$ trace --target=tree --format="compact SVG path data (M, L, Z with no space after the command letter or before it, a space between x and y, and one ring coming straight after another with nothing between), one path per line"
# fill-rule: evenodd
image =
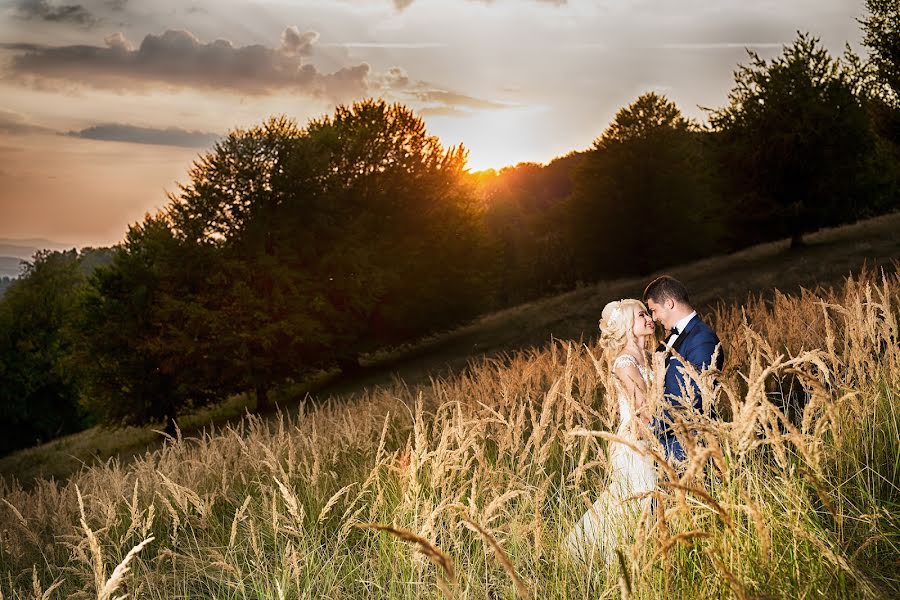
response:
M81 258L76 250L62 252L39 251L27 265L22 275L11 284L0 302L0 419L3 434L0 438L0 453L35 444L63 434L83 429L88 418L79 408L80 379L81 371L69 363L73 345L72 324L77 316L79 298L86 281L80 269Z
M166 215L159 213L129 228L124 242L114 250L111 264L96 270L86 291L78 326L81 342L75 355L85 374L84 403L101 421L111 424L134 424L164 420L167 431L174 432L174 418L187 408L200 406L220 398L219 376L226 371L211 350L210 312L195 300L206 278L215 276L218 271L211 258L176 240Z
M185 249L191 248L195 254L215 256L217 267L193 300L206 311L210 344L207 360L218 359L224 366L218 380L221 394L248 389L256 391L258 411L268 410L270 385L314 368L335 340L329 322L338 330L343 325L319 298L321 284L298 261L291 261L291 244L306 244L315 241L300 229L292 231L283 224L290 191L302 185L287 171L289 155L303 134L292 120L275 117L259 127L233 131L197 161L189 173L191 182L181 187L181 194L171 197L167 209L175 234Z
M733 226L766 226L773 235L790 235L793 247L803 244L802 235L823 226L854 220L865 214L881 198L876 139L865 109L854 93L852 82L840 61L832 59L816 38L801 33L791 46L785 47L781 55L768 62L749 50L750 65L740 65L735 74L735 88L730 92L728 106L711 112L710 123L716 132L724 168L733 178L736 201L735 215L758 215L758 221L754 223L738 220Z
M896 187L900 181L900 3L883 0L868 0L866 4L869 14L859 21L863 28L864 34L863 44L869 48L869 59L864 61L848 49L845 53L850 72L854 77L858 89L857 94L865 103L875 130L879 137L880 154L883 159L880 168L886 174L893 173L894 190L885 197L896 197ZM891 209L890 203L881 210Z
M503 306L525 302L538 296L556 291L574 281L571 256L568 250L561 208L573 189L573 172L583 157L582 153L573 152L567 156L555 159L545 166L532 163L524 163L502 169L498 174L492 170L471 174L483 207L483 218L497 257L493 280L499 303Z
M895 107L900 103L900 3L895 0L866 0L867 16L860 20L864 33L863 44L870 49L870 57L876 68L881 80L891 91L892 101Z
M464 178L465 151L462 147L445 150L408 108L371 100L336 109L334 116L311 121L302 129L289 119L275 118L256 128L234 131L194 165L190 178L167 208L176 238L184 244L209 249L220 259L221 277L196 300L214 314L216 355L226 357L230 387L256 390L259 408L265 408L269 388L311 369L340 365L344 371L359 367L358 354L471 316L482 299L486 279L479 273L481 238L472 192Z
M654 268L710 252L717 246L719 234L716 196L701 133L683 116L675 104L653 92L639 97L629 106L619 110L613 121L597 140L575 176L575 190L569 202L569 226L575 254L583 259L582 272L590 278L612 275L647 273Z
M312 244L306 247L315 249L337 276L329 276L332 305L351 308L350 323L357 314L363 318L363 335L356 344L362 351L408 339L455 323L476 313L486 302L488 276L483 270L485 243L476 197L465 171L467 151L461 146L444 149L436 137L427 134L424 122L405 106L371 100L336 109L334 116L311 122L292 162L296 180L305 182L298 188L297 203L312 202L316 208L311 211L293 211L292 215L309 215L316 219L316 228L293 227L326 235L324 239L337 241L339 245Z
M465 175L465 150L461 147L446 149L425 132L424 123L405 107L372 100L338 108L333 116L311 121L303 129L284 117L274 118L255 128L234 130L194 164L187 182L162 212L131 228L110 266L95 273L85 305L83 357L90 361L90 406L107 422L143 422L176 415L182 411L242 391L255 391L258 411L268 409L270 389L317 369L339 366L345 371L360 367L359 354L472 316L483 301L488 279L482 272L484 240L472 190Z

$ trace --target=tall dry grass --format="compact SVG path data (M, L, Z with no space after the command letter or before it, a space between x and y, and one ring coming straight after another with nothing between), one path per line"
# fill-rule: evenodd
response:
M566 533L606 483L606 448L616 424L615 404L587 349L556 340L543 349L475 363L463 374L412 390L400 382L345 402L264 421L249 415L239 424L187 439L178 438L125 466L115 461L80 472L66 483L40 481L28 491L14 482L0 481L0 592L3 597L141 598L554 597L714 598L887 597L900 595L900 418L896 396L900 387L900 278L866 273L835 291L819 290L720 307L711 318L725 345L727 361L717 387L708 375L698 375L705 402L716 405L722 420L683 414L682 429L690 432L691 462L681 471L662 465L654 510L641 514L616 552L619 560L610 567L594 556L585 563L570 559L560 545Z

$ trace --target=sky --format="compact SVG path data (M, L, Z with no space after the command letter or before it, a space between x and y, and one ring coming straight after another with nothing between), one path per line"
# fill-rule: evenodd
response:
M110 245L122 240L129 225L164 207L179 182L187 182L190 165L222 135L235 128L256 125L272 115L286 114L301 123L331 112L336 105L374 96L413 107L444 145L465 144L471 169L499 168L525 161L544 163L572 151L588 149L620 109L648 90L666 95L689 117L704 120L703 108L724 106L738 63L747 63L747 48L771 59L802 30L818 37L834 56L842 53L846 42L860 54L862 0L450 0L257 0L0 0L0 238L44 238L79 247Z

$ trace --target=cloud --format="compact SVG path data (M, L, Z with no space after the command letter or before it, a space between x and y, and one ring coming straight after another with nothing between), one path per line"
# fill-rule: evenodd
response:
M476 111L509 109L514 105L479 98L453 91L440 88L431 83L423 81L413 81L403 68L394 66L385 73L374 74L369 81L371 89L404 102L417 110L420 114L430 116L461 117L472 116Z
M281 36L281 50L286 53L292 55L307 55L311 54L312 46L319 38L319 34L311 30L301 34L296 26L290 26L284 30Z
M377 90L402 90L410 86L411 81L406 71L402 67L394 66L384 73L379 73L371 75L369 79L369 84L372 89Z
M673 50L724 50L757 48L762 49L779 49L787 45L782 42L715 42L713 43L669 43L651 47L652 49Z
M38 19L51 22L72 23L88 27L95 25L99 21L90 11L80 4L70 5L52 5L46 0L19 0L15 6L14 15L18 18L24 20Z
M408 83L408 78L403 85L395 85L391 87L394 93L407 98L407 103L415 108L418 113L423 116L460 118L471 117L480 111L489 110L501 110L513 107L513 105L482 99L456 92L437 88L425 82ZM405 77L405 72L398 68L390 70L400 76Z
M414 108L422 115L435 116L465 117L484 110L500 110L510 108L514 105L479 98L453 91L440 88L431 83L418 80L414 82L404 68L393 66L387 72L373 74L369 79L370 88L374 91L399 100Z
M473 113L456 108L444 106L431 106L422 108L416 111L423 116L448 117L455 117L457 118L470 117Z
M236 46L224 38L204 43L187 30L168 30L160 35L147 35L136 49L120 32L107 37L104 46L75 45L61 46L42 46L31 44L0 44L0 48L19 52L10 61L10 77L32 85L44 86L49 82L60 82L128 92L162 84L177 88L217 89L241 94L264 95L280 90L294 91L313 96L324 96L337 102L364 95L368 88L369 65L365 63L342 68L332 73L324 73L302 59L311 53L318 38L316 31L302 33L295 27L288 27L281 35L280 45L276 48L260 45Z
M324 43L320 45L323 47L340 47L344 48L375 49L418 49L445 48L450 45L446 43L428 42L345 42L341 43Z
M49 133L53 131L50 129L30 123L27 117L20 113L0 108L0 132L9 135L18 135L36 133Z
M161 145L195 148L208 148L222 136L212 133L186 130L172 127L164 129L140 127L126 124L113 124L96 125L79 131L72 131L65 135L85 139L134 143L140 144Z
M99 124L77 131L62 133L50 128L32 123L27 116L17 112L0 108L0 134L15 135L42 134L52 134L91 140L125 142L138 144L163 145L192 148L207 148L213 145L221 136L215 133L198 131L191 131L175 127L163 128L150 128L118 123ZM0 146L0 154L13 151L21 151L19 148Z
M482 110L487 109L499 109L508 108L508 105L500 103L481 99L450 91L440 90L414 91L414 96L423 102L436 105L466 109Z
M395 9L399 12L404 10L413 4L414 0L392 0ZM568 0L535 0L536 2L544 4L549 4L557 6L563 6L567 4ZM480 2L487 4L493 4L495 0L477 0Z

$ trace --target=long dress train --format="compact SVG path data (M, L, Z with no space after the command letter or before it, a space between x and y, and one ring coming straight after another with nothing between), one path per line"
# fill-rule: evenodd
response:
M611 442L609 447L610 483L565 539L565 547L575 557L585 560L596 550L608 566L615 558L615 548L626 541L642 510L652 502L649 496L639 499L633 497L657 488L657 474L653 459L648 455L640 453L622 443ZM639 448L646 447L646 442L638 438L633 421L632 406L623 392L617 394L620 420L616 435ZM624 364L631 364L638 368L646 383L649 379L648 369L640 365L632 356L625 354L617 358L612 365L614 369Z

